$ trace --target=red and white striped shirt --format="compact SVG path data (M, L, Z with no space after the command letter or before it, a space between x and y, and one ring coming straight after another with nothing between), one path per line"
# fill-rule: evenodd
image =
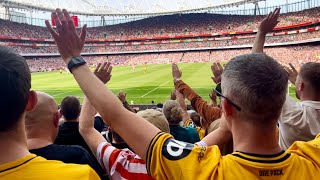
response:
M110 143L106 142L102 142L97 148L96 157L100 163L104 168L109 176L110 179L115 180L125 180L130 179L130 180L134 179L141 180L153 180L153 178L152 177L148 175L145 161L140 158L139 156L128 149L118 149L112 146Z

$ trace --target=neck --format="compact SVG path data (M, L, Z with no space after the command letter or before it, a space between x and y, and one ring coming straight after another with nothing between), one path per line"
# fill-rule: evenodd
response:
M28 148L29 150L42 148L47 146L53 144L53 141L51 139L45 138L28 138L27 140Z
M4 164L10 162L15 161L24 157L30 154L27 148L26 138L24 129L24 125L21 123L20 127L14 130L10 131L11 132L0 133L0 147L2 147L0 151L0 164Z
M242 128L241 126L236 126L238 127L233 126L232 130L234 145L234 150L244 152L258 154L276 154L282 151L278 143L278 138L276 125L271 126L267 127L268 126L263 126L258 127L251 124L242 124Z
M311 95L305 96L307 95L302 95L300 98L301 101L320 101L320 97L317 95Z
M65 122L79 122L79 118L71 120L65 120Z
M35 125L37 126L27 126L27 132L26 130L27 137L27 141L28 149L36 149L44 147L54 143L55 137L56 139L56 134L54 134L51 130L50 132L50 127L46 127L45 125L38 126L40 125ZM38 127L43 127L41 128Z

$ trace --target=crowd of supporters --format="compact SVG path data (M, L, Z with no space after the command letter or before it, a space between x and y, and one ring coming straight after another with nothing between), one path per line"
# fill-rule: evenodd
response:
M86 59L90 66L95 66L100 63L107 61L111 62L114 66L123 65L133 65L156 64L186 63L207 62L227 62L233 57L240 55L249 53L251 49L230 49L228 50L202 51L196 52L190 52L190 51L182 53L183 52L171 53L159 53L149 54L119 55L87 56ZM320 57L320 52L317 46L313 45L298 45L296 46L278 47L270 48L266 48L265 51L273 57L280 63L284 65L290 63L299 66L304 63L314 61L319 61ZM53 58L28 58L27 62L30 68L31 72L35 72L52 71L56 70L65 69L64 63L60 61L61 57L57 57Z
M248 38L242 39L243 38L239 39L222 40L208 41L204 41L200 40L195 42L172 42L168 41L162 44L142 45L114 45L102 47L103 43L98 46L90 46L90 44L84 48L83 52L87 53L106 52L112 52L135 51L157 50L180 49L200 48L211 47L224 47L244 45L252 45L255 38ZM299 42L303 40L311 40L319 37L320 31L313 31L313 32L293 34L289 35L269 36L266 41L267 44L282 43ZM38 47L16 46L12 46L18 53L25 54L29 54L58 53L57 48L55 47L42 46Z
M57 25L56 31L46 20L48 32L54 37L61 58L26 59L11 49L0 45L0 144L2 148L0 154L0 179L110 179L114 180L149 179L171 180L180 179L190 180L197 179L306 179L315 180L320 179L320 65L317 61L318 57L316 45L312 45L264 48L267 33L271 32L278 23L281 9L277 8L261 21L251 49L223 50L207 52L168 53L120 56L81 57L85 42L86 27L78 36L69 14L66 10L57 9L51 14ZM172 63L172 76L167 80L173 82L174 88L168 101L146 110L137 110L127 102L126 93L121 91L116 95L108 89L108 83L112 77L112 65L151 63ZM69 69L85 96L81 107L78 97L66 96L59 107L53 97L43 92L31 90L31 71L39 71L57 68ZM178 64L188 62L207 62L213 62L211 67L214 90L210 94L211 103L206 102L186 83ZM297 101L287 95L288 82L295 86ZM90 65L95 65L94 72L90 70ZM186 99L191 105L192 109L188 109ZM188 75L198 76L190 71ZM223 67L221 61L228 63Z

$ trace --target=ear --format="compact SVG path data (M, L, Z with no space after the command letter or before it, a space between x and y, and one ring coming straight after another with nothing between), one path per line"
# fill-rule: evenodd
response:
M305 86L304 82L302 82L300 83L298 89L299 87L299 91L303 91L305 87Z
M33 111L36 106L38 101L36 92L34 91L30 91L28 99L28 102L26 106L25 111L29 112Z
M223 111L223 115L227 118L225 119L229 119L229 117L230 117L234 114L234 110L231 104L226 100L222 100L221 103Z
M58 128L59 124L60 116L59 110L58 112L54 114L53 123L55 128Z

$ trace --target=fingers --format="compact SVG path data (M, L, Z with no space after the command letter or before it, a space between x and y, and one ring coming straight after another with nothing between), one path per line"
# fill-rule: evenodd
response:
M107 71L108 75L109 73L111 78L111 74L113 67L110 65Z
M108 62L104 63L106 64L103 69L104 71L108 71L111 65L112 64Z
M47 28L50 32L52 36L55 40L57 40L59 36L56 31L55 31L47 19L45 22Z
M288 74L289 75L291 75L293 73L290 68L289 68L286 66L284 66L284 68Z
M222 67L221 63L217 63L217 65L219 69L219 71L223 71L223 67Z
M290 63L289 64L289 65L294 73L298 74L298 73L295 67Z
M74 31L77 29L75 27L73 21L70 16L67 10L65 9L63 9L62 12L64 16L65 17L67 22L68 22L68 26L69 30Z
M101 66L101 63L99 63L96 68L94 72L95 73L97 73L99 70Z
M68 24L66 18L61 10L62 9L57 8L59 9L56 9L56 13L57 13L62 26L62 30L64 31L68 29Z
M223 71L223 65L222 67L221 63L213 63L212 67L211 65L211 69L213 73L213 74L220 73Z
M52 15L51 15L55 22L57 30L58 30L59 34L62 32L62 27L59 17L58 19L58 15L56 11L52 12Z
M80 36L81 41L84 42L86 37L87 27L86 23L82 28Z
M272 13L271 11L265 19L268 19L266 20L270 19L271 15L272 17Z
M99 71L103 71L108 64L108 62L104 62L101 67Z

